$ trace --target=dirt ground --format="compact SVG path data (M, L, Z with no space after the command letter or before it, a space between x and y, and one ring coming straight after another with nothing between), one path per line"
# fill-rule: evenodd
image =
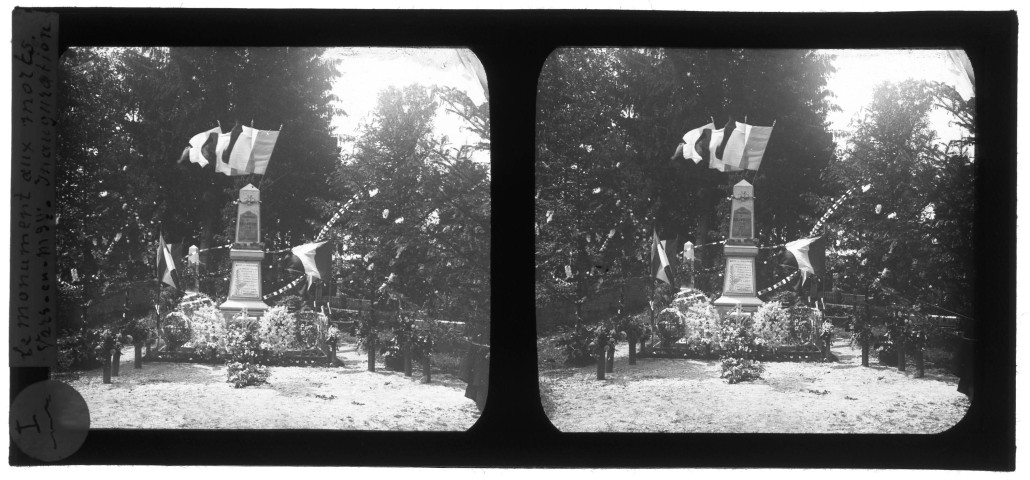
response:
M91 428L173 429L300 429L443 431L465 431L480 417L475 402L464 397L465 383L451 375L433 372L431 384L422 384L419 368L410 379L399 372L386 371L380 362L376 372L367 372L367 357L352 345L344 345L338 355L345 367L273 367L267 384L237 389L226 383L225 366L182 363L145 363L142 370L134 370L132 348L127 349L121 358L120 375L105 386L100 369L53 378L70 384L82 394L90 408Z
M935 433L947 430L964 416L969 406L968 398L956 390L958 378L942 370L928 369L924 378L913 378L914 368L910 362L906 372L878 365L874 357L870 359L870 367L861 367L860 351L851 348L846 340L836 342L832 350L840 362L766 362L762 380L731 385L721 378L720 362L679 359L639 359L636 366L628 366L628 347L623 343L617 351L614 372L603 381L596 380L596 367L540 369L541 396L550 420L559 430L567 432L716 432L743 433Z

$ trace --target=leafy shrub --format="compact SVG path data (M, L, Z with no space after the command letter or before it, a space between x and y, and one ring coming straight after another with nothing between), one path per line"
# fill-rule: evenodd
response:
M173 311L165 315L161 325L160 334L167 346L168 351L175 351L181 346L190 341L191 335L189 324L189 319L182 311Z
M226 348L226 322L220 311L212 305L206 305L195 310L188 316L190 336L189 344L195 348L195 352L209 361L224 357Z
M660 313L658 319L658 335L665 342L674 342L679 341L697 356L705 356L711 353L713 349L717 349L720 343L720 321L718 312L705 296L701 292L688 289L673 299L671 305Z
M358 317L358 321L356 329L357 345L359 348L367 352L370 340L374 340L377 344L391 337L391 335L385 334L382 330L382 323L375 313L371 311L363 311Z
M820 326L822 323L822 315L820 311L802 304L796 304L787 309L790 320L790 338L789 343L792 345L801 345L810 344L816 341L821 331Z
M295 314L295 331L293 344L293 348L300 349L312 349L321 348L326 329L328 328L328 317L323 314L315 312L303 312Z
M849 327L851 331L850 340L851 347L861 347L864 345L872 345L873 341L875 337L873 332L872 325L864 315L860 313L853 313L850 319Z
M122 328L122 334L126 336L127 342L136 345L145 345L150 342L156 331L156 317L153 313L146 316L135 318L127 322Z
M281 297L277 305L286 308L290 312L295 312L299 310L303 305L303 299L296 295L286 295L288 296Z
M753 322L755 338L755 342L762 354L774 355L778 349L788 344L790 340L790 317L787 309L783 308L780 303L775 301L762 304L754 315Z
M591 364L594 360L595 351L591 349L595 334L592 329L580 324L566 329L560 333L555 343L565 356L567 364L575 366L583 366Z
M258 331L262 346L276 356L281 356L296 343L297 332L296 319L295 315L289 312L285 306L280 305L269 309L260 319Z
M561 365L570 363L564 349L558 345L559 335L553 335L537 339L537 346L538 368L552 368Z
M271 354L262 344L259 334L260 324L239 315L229 323L226 334L227 372L227 382L238 388L265 383L269 375L269 371L265 365L269 362Z
M760 379L763 372L764 374L764 366L759 362L754 360L729 357L723 359L721 364L722 370L721 378L727 379L728 383L733 384L745 381L750 381Z
M750 314L738 310L727 313L721 324L719 349L724 356L740 359L748 359L758 354L758 346L755 335L754 322Z
M829 321L823 321L820 328L819 338L821 342L824 342L832 340L834 333L834 325Z
M615 322L611 320L606 320L593 327L593 337L589 347L592 352L596 352L603 347L610 347L615 345L624 337L618 329Z
M268 367L253 363L227 362L227 383L231 383L234 388L242 388L248 386L253 386L266 383L270 373Z
M68 330L62 331L57 340L58 351L57 356L58 366L64 370L82 370L100 367L101 361L98 355L100 338L100 330L83 327L76 330Z

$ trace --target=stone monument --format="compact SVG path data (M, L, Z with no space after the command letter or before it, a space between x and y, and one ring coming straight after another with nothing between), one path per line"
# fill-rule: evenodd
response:
M754 312L763 303L757 296L755 266L758 249L757 242L754 237L754 205L753 186L745 180L742 180L733 187L729 236L724 245L725 268L724 273L724 286L722 296L713 302L722 316L739 305L743 311Z
M232 318L245 308L249 316L261 317L268 308L262 298L262 276L261 263L265 255L260 233L260 190L249 184L240 190L238 207L236 237L230 252L232 267L227 301L219 306L224 318Z

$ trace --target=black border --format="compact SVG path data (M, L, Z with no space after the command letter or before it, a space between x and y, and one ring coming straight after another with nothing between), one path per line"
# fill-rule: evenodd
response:
M1015 461L1015 237L1016 13L1008 12L802 13L712 13L596 11L400 11L97 9L29 9L60 13L60 45L414 46L465 46L475 51L488 72L492 119L493 211L493 326L490 401L479 422L467 433L433 433L301 431L156 431L92 430L80 451L59 464L442 466L509 467L809 467L1014 470ZM535 351L533 276L533 151L536 78L548 53L560 46L658 46L688 48L965 48L976 70L978 132L976 254L977 265L976 314L981 342L975 400L968 416L955 428L941 435L560 434L549 424L539 405ZM12 396L25 385L46 376L46 369L11 369ZM10 462L17 465L38 464L12 447Z

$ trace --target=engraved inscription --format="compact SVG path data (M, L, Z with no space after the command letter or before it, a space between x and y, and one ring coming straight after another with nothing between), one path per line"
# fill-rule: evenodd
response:
M242 243L254 243L258 242L258 216L253 212L249 211L245 211L239 215L238 224L237 242Z
M252 262L238 262L234 264L233 273L233 281L230 296L235 297L255 298L260 297L259 279L259 264Z
M752 212L748 209L744 207L740 207L733 211L731 222L731 238L738 238L749 239L753 237L752 226Z
M727 258L727 278L724 293L743 294L754 294L753 288L754 282L754 273L752 260L744 258Z

